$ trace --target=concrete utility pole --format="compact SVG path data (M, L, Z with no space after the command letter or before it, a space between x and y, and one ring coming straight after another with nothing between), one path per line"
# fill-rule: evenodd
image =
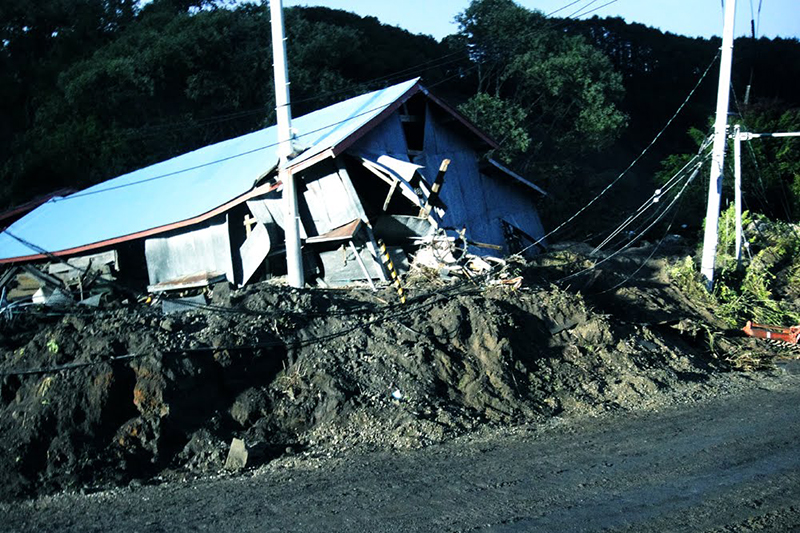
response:
M287 169L289 160L293 152L291 126L291 115L287 61L286 57L282 0L270 0L270 6L275 85L277 125L279 146L278 150L279 160L279 179L283 185L285 245L286 249L288 282L291 287L300 288L304 286L304 273L300 238L297 193L293 174Z
M740 124L734 125L734 152L735 184L735 219L736 223L735 248L735 253L737 264L741 264L741 254L743 238L742 221L742 206L741 183L741 148L742 134Z
M707 281L707 286L710 291L713 287L718 226L721 198L724 157L727 137L726 133L729 102L731 72L734 41L735 11L736 4L735 0L727 0L725 4L725 11L719 84L717 102L714 141L713 146L703 250L701 268L701 272Z

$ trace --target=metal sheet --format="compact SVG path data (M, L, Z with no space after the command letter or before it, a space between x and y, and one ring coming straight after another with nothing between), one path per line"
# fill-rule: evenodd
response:
M414 238L424 237L430 235L433 231L433 226L427 218L403 215L383 215L376 220L374 231L376 236L388 242L397 243Z
M314 226L313 231L316 235L321 235L361 217L350 198L348 189L340 177L338 169L332 164L324 164L303 173L303 182L305 186L302 196L306 204Z
M411 182L414 176L423 166L406 161L401 160L387 155L382 155L377 159L377 163L403 179L407 182Z
M526 186L529 187L543 195L546 196L549 194L535 184L509 169L500 163L493 159L489 159L488 162L491 166L502 172Z
M257 181L271 171L277 163L277 128L272 127L212 145L124 175L63 198L53 198L13 224L8 230L33 246L23 243L4 233L0 235L0 260L41 255L42 249L52 253L87 246L99 246L106 242L198 217L240 197L252 189ZM293 120L293 126L299 133L299 142L311 148L291 161L291 165L297 165L338 145L365 128L377 125L373 121L417 86L418 78L385 89L362 95Z
M360 219L356 219L346 224L334 229L324 234L314 237L309 238L306 242L308 244L312 244L327 243L341 241L347 241L352 240L361 227L362 223Z
M271 238L265 225L258 223L253 229L239 250L243 272L243 277L240 285L245 285L264 261L268 255L271 247Z
M323 278L326 284L333 286L340 286L356 281L366 281L366 277L349 244L344 244L335 250L321 252L319 256L322 263L324 273ZM373 279L380 279L378 266L369 250L365 247L358 248L360 257Z
M195 230L176 233L161 237L155 237L145 240L145 251L150 285L203 272L222 272L230 282L234 282L232 256L227 217L214 223L209 223L204 227Z
M283 213L280 208L281 202L280 203L281 196L279 192L274 192L267 195L257 197L251 200L247 201L247 206L251 213L266 229L271 243L276 243L279 239L279 234L278 229L283 227L272 214L273 208L283 220ZM300 224L301 234L302 239L304 236L304 230Z
M162 282L154 285L148 286L148 291L156 293L178 290L183 290L206 287L222 281L226 280L226 274L218 272L200 272L198 273Z
M247 202L248 207L256 219L266 226L271 240L275 243L279 240L277 230L277 228L284 229L284 207L281 189L255 198ZM301 239L307 239L307 234L305 228L301 220L299 226Z
M391 184L398 183L401 194L415 205L421 207L425 199L419 197L410 183L386 167L362 155L361 159L364 166L378 177Z
M66 283L73 283L85 275L89 271L100 271L106 278L110 278L111 271L118 271L118 253L114 250L110 250L105 252L69 258L66 262L51 263L48 267L48 273L57 277Z

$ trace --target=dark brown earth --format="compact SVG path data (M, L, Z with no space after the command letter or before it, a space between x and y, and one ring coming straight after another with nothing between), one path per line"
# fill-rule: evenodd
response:
M711 379L718 392L715 397L692 398L662 409L553 419L546 423L472 433L439 445L416 450L283 457L243 475L219 475L109 490L90 494L64 494L0 507L4 531L155 531L458 532L603 531L626 532L788 532L800 529L800 444L799 375L780 373L727 375Z
M729 335L710 309L688 300L664 275L683 250L669 250L648 261L650 250L642 249L604 264L602 268L558 286L551 284L588 260L580 255L543 256L536 264L515 264L485 277L446 281L419 273L406 279L409 301L402 306L391 289L294 290L271 283L214 295L214 305L165 316L156 306L118 303L111 308L56 314L33 311L3 323L0 337L2 382L0 389L0 499L10 501L65 491L93 492L131 484L178 481L221 472L232 438L241 438L248 448L248 471L279 462L302 469L309 461L411 450L510 427L527 427L557 419L580 419L605 413L651 411L693 398L711 397L740 374L731 372L737 354L758 352L768 360L776 354L770 344ZM501 281L518 275L525 280L519 290ZM630 284L613 287L635 272Z

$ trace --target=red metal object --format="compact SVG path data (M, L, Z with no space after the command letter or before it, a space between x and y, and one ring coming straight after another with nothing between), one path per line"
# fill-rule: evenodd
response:
M742 330L749 336L757 338L770 339L796 344L800 343L800 325L788 327L775 326L758 324L748 321Z

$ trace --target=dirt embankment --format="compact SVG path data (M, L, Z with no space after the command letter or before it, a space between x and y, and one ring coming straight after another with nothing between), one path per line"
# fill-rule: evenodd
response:
M258 465L284 454L331 452L355 447L408 448L428 445L483 426L536 421L545 418L658 405L690 383L697 384L727 367L709 346L707 324L715 324L708 310L696 308L656 273L664 264L653 261L645 283L604 292L608 287L583 288L588 297L547 284L552 268L544 262L525 271L522 289L482 282L420 284L409 289L409 303L400 305L392 291L292 289L271 285L255 286L234 292L226 304L164 316L156 309L137 306L53 316L23 315L3 324L0 333L0 399L0 498L8 499L70 488L108 486L132 481L216 471L223 467L232 437L242 438L249 449L249 465Z

